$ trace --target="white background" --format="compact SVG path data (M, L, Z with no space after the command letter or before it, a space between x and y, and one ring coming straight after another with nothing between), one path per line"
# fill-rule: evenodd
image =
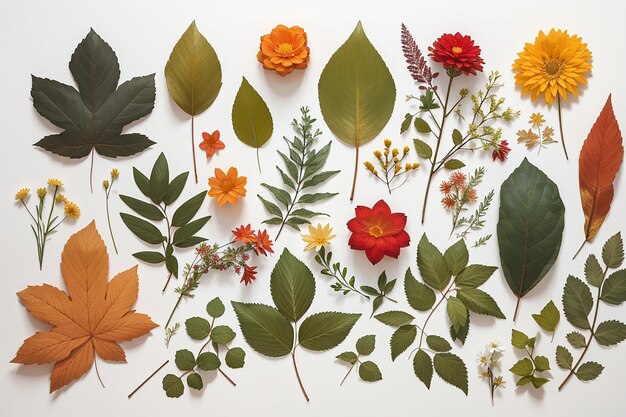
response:
M611 92L616 115L624 123L626 92L623 70L623 8L616 2L608 10L597 3L577 1L481 1L312 2L118 1L26 1L4 2L0 22L0 49L3 55L0 108L3 178L0 185L3 280L0 292L3 341L0 345L0 415L10 416L50 416L171 415L175 412L230 415L283 415L318 416L402 414L527 415L531 413L585 415L599 409L607 416L621 416L619 404L626 370L623 347L608 349L592 344L586 359L600 361L606 368L599 379L587 384L572 379L562 393L555 390L565 375L554 363L554 351L572 328L563 318L553 343L541 333L536 351L551 358L553 380L540 391L515 387L512 373L504 372L508 387L497 394L495 409L491 407L487 384L478 378L475 357L484 344L495 338L508 347L503 363L507 370L519 356L509 348L511 327L533 334L539 329L531 318L551 298L558 306L567 274L582 276L583 263L590 250L598 254L604 241L623 226L624 201L623 176L620 172L613 208L594 242L573 263L570 259L583 238L583 219L578 190L578 155L583 141ZM166 152L173 175L191 169L189 118L168 97L163 71L172 47L193 19L218 53L223 69L223 87L213 106L197 118L197 143L201 132L219 129L227 148L209 161L198 151L200 184L188 187L180 201L204 189L215 167L238 166L242 175L248 176L248 197L235 206L218 207L208 199L200 212L214 215L202 234L220 243L229 239L229 231L243 222L258 226L267 216L256 196L261 181L280 184L275 165L277 149L285 149L281 136L292 134L289 124L301 105L308 105L324 133L320 144L334 138L320 118L316 81L331 54L345 41L360 18L367 34L388 65L397 85L395 113L379 137L361 150L365 159L389 137L397 144L410 144L414 133L400 138L397 131L405 113L412 109L403 98L417 90L405 67L399 41L401 21L406 23L423 51L443 32L469 33L482 48L486 72L500 69L505 85L500 92L523 116L504 130L513 149L507 163L493 163L487 154L465 158L471 169L485 165L488 177L479 189L480 196L499 185L526 155L558 184L567 211L561 256L548 276L523 300L517 323L511 322L515 300L499 270L484 287L494 296L509 319L501 321L472 315L472 327L466 345L454 349L469 365L469 397L435 377L429 392L415 376L406 353L391 363L388 344L392 329L368 318L371 305L355 296L342 297L332 291L297 234L287 229L275 247L278 254L287 245L314 270L317 281L317 294L310 313L330 309L365 313L345 342L328 353L299 352L300 370L312 401L308 404L302 399L289 358L272 360L254 353L239 334L236 342L248 352L245 369L230 372L239 385L234 389L222 376L205 378L205 390L168 400L160 387L164 372L176 372L172 363L129 401L126 395L179 347L199 348L182 332L166 351L161 327L149 336L122 345L127 352L128 364L98 363L107 389L102 389L92 368L84 377L52 395L48 394L51 365L23 366L8 363L24 339L47 325L31 319L14 294L29 285L47 283L64 288L59 268L60 253L68 237L94 219L111 253L110 270L113 274L138 263L130 254L145 248L125 227L116 213L127 210L117 194L140 195L132 180L132 165L147 173L160 152ZM30 96L30 73L72 84L68 66L70 55L92 26L117 51L123 80L156 72L156 106L151 115L126 130L145 133L158 144L135 157L117 160L96 157L93 196L88 187L89 161L58 158L31 145L57 129L34 112ZM354 150L335 140L326 169L342 169L342 173L328 183L328 191L338 191L341 195L314 208L331 213L330 221L337 234L331 249L357 277L359 284L373 284L383 269L392 278L402 278L407 267L415 268L415 247L423 231L442 250L454 242L447 239L450 217L440 208L435 180L425 228L418 223L427 170L422 168L402 189L388 198L384 187L360 168L355 204L348 203ZM579 99L568 100L563 115L571 159L565 162L560 144L553 144L539 156L515 142L515 131L525 128L531 112L542 111L550 126L557 127L556 109L532 103L514 88L511 64L526 42L532 42L539 29L564 28L583 37L593 54L593 72ZM349 250L346 223L353 216L354 204L372 205L383 196L393 210L407 213L411 246L402 250L399 260L387 258L373 268L362 253ZM43 186L48 177L62 178L66 195L80 205L83 214L76 224L63 224L48 243L43 272L37 268L35 244L25 210L12 201L17 188ZM237 141L230 122L231 105L244 75L266 100L274 118L274 137L261 151L264 175L257 173L254 150ZM308 32L312 58L308 68L283 78L262 69L255 59L260 36L278 24L301 25ZM246 289L231 272L206 276L194 299L183 304L176 317L180 320L203 313L206 302L213 297L271 303L268 274L279 256L259 260L258 280ZM334 355L352 348L358 336L375 332L378 346L372 357L383 371L384 381L368 385L352 375L340 389L339 382L348 368L334 360ZM173 284L165 295L161 294L166 269L139 263L140 297L135 307L163 325L174 302ZM107 231L101 182L115 166L122 172L112 195L110 211L121 254L114 256ZM487 247L471 251L470 262L499 265L495 235ZM444 310L437 312L430 325L431 332L448 335ZM626 318L626 309L602 305L599 319ZM498 206L497 201L489 213L486 230L495 233ZM486 73L465 80L471 89L484 85ZM403 301L396 307L409 311L400 284L391 295ZM222 323L238 327L230 307ZM190 258L190 250L180 255L181 262Z

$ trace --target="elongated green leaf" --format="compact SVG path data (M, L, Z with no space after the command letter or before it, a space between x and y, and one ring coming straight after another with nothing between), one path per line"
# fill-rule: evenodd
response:
M395 327L400 327L407 324L411 323L414 318L413 316L407 313L400 311L389 311L373 316L378 320L383 323Z
M205 216L207 217L202 217L186 224L175 231L172 239L173 241L172 245L179 246L183 242L190 238L201 229L205 226L208 221L210 220L211 216Z
M173 250L168 253L166 252L165 262L166 264L166 269L171 273L177 278L178 276L178 262L177 258L173 255Z
M551 299L541 311L540 314L533 314L532 317L542 329L548 332L554 332L558 324L560 319L560 315L559 311L556 306Z
M429 241L424 233L418 245L417 256L417 263L420 273L426 284L427 284L431 287L440 291L444 290L449 283L451 276L451 272L441 252L431 243Z
M163 199L163 203L166 205L171 205L181 194L188 178L189 172L185 172L180 174L173 179L168 186L167 191Z
M604 283L601 293L601 300L610 304L618 305L626 301L626 270L618 270L609 276Z
M139 238L144 241L151 244L159 244L166 240L166 239L155 226L145 220L126 213L120 213L122 220L131 231L134 234Z
M197 213L202 205L207 194L205 191L203 191L192 197L181 205L173 214L171 223L173 227L181 227L188 223Z
M345 143L357 148L375 138L387 123L391 116L395 104L396 88L391 74L382 58L368 39L360 21L353 32L347 40L332 56L324 68L319 80L318 91L320 106L324 120L336 137Z
M458 274L455 278L455 282L458 286L463 287L467 287L476 288L485 283L493 274L497 269L497 267L488 266L480 265L469 265Z
M432 148L425 142L419 139L415 138L414 140L413 138L414 146L419 157L425 159L430 159L432 156L432 152L433 154Z
M623 241L620 233L619 232L607 240L607 241L603 246L602 252L602 256L603 260L607 267L612 268L619 268L622 264L624 260L624 254Z
M175 45L165 67L165 76L168 90L171 97L182 110L192 116L202 113L214 102L221 88L222 82L222 72L220 63L214 50L207 40L198 30L194 20Z
M368 382L375 382L383 379L379 368L374 362L370 361L365 361L360 364L359 369L359 375L362 380Z
M433 366L432 361L429 355L421 349L419 349L416 354L413 361L413 365L414 371L416 375L424 384L428 389L430 389L433 373Z
M145 262L153 264L157 264L165 262L165 256L159 252L149 251L144 251L133 253L133 256Z
M171 374L167 374L162 381L162 387L165 392L167 397L174 398L179 398L184 392L184 384L178 376Z
M452 136L453 141L454 145L458 145L462 143L463 138L461 132L457 129L453 129Z
M468 391L468 379L466 366L462 360L457 356L451 353L437 353L434 357L434 368L436 373L445 381L461 390L467 395Z
M409 267L405 274L405 293L410 306L419 311L426 311L431 309L434 304L436 299L434 291L430 288L416 280Z
M599 324L594 333L594 337L599 344L605 346L609 346L618 344L626 339L626 324L623 323L617 320L609 320L603 322Z
M158 157L153 166L150 177L150 186L152 191L153 201L157 204L161 203L167 191L169 183L169 169L167 160L163 152Z
M414 126L415 128L418 133L430 133L431 129L428 123L423 119L419 117L416 117L414 121Z
M585 273L585 278L588 284L596 287L600 287L604 279L604 272L598 260L595 255L589 255L585 263L584 271Z
M226 364L229 368L236 369L242 368L245 364L245 352L242 348L236 347L234 348L230 348L227 352L225 356L225 360Z
M193 339L198 340L204 340L208 336L211 329L210 323L206 319L199 317L191 317L185 321L185 326L187 334Z
M454 328L455 327L451 325L449 331L450 329L450 335L452 340L454 341L458 340L463 344L464 344L468 335L469 331L470 323L470 318L468 313L468 316L467 321L465 325L460 327L458 330Z
M312 194L307 194L303 195L298 199L297 203L301 204L304 203L313 203L321 200L328 199L338 194L336 193L314 193Z
M164 219L164 215L157 207L149 203L147 203L129 196L124 195L120 195L120 199L130 208L138 214L150 220L159 221Z
M452 347L447 340L442 337L435 335L429 335L426 339L427 344L430 349L436 352L444 352L451 351Z
M467 306L458 298L453 296L449 296L447 303L447 314L450 320L451 324L453 328L457 333L461 332L464 327L466 327L469 319L469 314Z
M391 348L391 355L393 361L412 344L415 340L417 333L417 327L414 325L405 325L398 328L392 335L390 344Z
M273 120L269 108L257 91L248 82L244 76L232 107L232 122L235 133L239 140L247 145L257 149L264 145L270 138L273 132Z
M566 337L569 343L575 348L584 348L586 345L586 340L585 336L578 332L574 331L567 334Z
M315 280L309 268L302 262L292 255L289 250L285 248L271 274L270 284L272 298L278 310L288 319L293 322L298 321L310 307L315 294Z
M298 339L301 346L306 349L317 351L324 351L335 347L343 341L348 335L355 323L360 318L361 314L353 314L334 312L322 312L310 316L304 319L299 329Z
M563 346L558 345L556 351L556 362L559 367L563 369L570 370L573 365L573 358L571 354L568 349Z
M285 191L265 183L261 183L261 185L268 189L274 196L285 208L289 208L292 201L291 202L291 197L289 193Z
M466 166L462 161L455 159L449 159L444 163L444 167L449 170L455 170L460 169Z
M256 351L266 356L273 357L281 357L290 353L293 347L294 339L294 333L293 328L289 322L279 311L272 307L261 304L248 304L239 302L231 301L231 303L238 319L243 336L250 346Z
M469 259L469 254L464 240L462 238L446 250L443 256L448 268L454 276L455 276L462 272L466 267L468 263Z
M325 171L313 176L309 179L303 182L302 189L306 189L306 188L321 184L339 173L341 171Z
M257 196L261 201L264 206L269 213L282 219L283 214L282 213L281 209L275 204L265 199L261 196L257 194Z
M153 195L151 187L149 178L148 178L142 173L137 169L133 166L133 175L135 183L140 191L147 197L152 199L152 195Z
M587 330L591 328L589 321L588 316L592 309L593 305L593 299L588 286L581 280L570 275L567 279L563 294L563 310L566 317L569 322L576 327Z
M539 283L552 267L559 253L564 225L564 215L565 209L557 186L539 169L525 159L501 185L500 209L497 233L502 271L511 290L519 300L523 297Z
M580 365L577 370L575 374L579 380L584 381L590 381L596 379L602 372L604 368L602 365L596 362L590 361L591 362L586 362Z
M457 291L457 297L467 306L469 310L479 314L489 315L498 318L505 319L504 315L495 301L490 295L480 289L472 288L462 288Z
M191 236L178 242L176 242L175 246L179 248L186 248L196 246L200 243L201 243L207 240L206 238L198 236Z

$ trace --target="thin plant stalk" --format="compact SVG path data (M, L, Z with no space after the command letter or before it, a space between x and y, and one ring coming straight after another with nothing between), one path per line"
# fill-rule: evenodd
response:
M566 160L569 160L568 154L565 143L562 122L561 106L561 102L560 95L557 94L558 117L559 121L559 127L560 131L561 141L563 148L565 154Z

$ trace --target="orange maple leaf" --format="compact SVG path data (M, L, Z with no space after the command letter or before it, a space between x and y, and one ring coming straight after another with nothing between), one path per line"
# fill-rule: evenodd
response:
M610 94L605 104L582 147L579 159L579 182L582 206L585 217L585 239L584 243L593 240L608 214L614 195L614 181L622 163L624 152L621 133L612 106Z
M28 365L55 362L51 376L50 393L77 379L90 369L95 359L95 353L104 360L125 362L125 353L116 341L130 340L148 333L157 326L147 315L130 310L138 297L138 285L137 266L118 274L108 283L108 252L93 220L88 226L71 236L65 246L62 254L61 269L67 289L67 293L51 285L30 286L17 294L32 316L53 326L51 330L39 332L26 339L11 362Z

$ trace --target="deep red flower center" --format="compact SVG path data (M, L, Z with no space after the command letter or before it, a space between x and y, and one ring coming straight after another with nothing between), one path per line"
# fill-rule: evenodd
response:
M463 49L461 47L457 46L456 46L452 48L452 52L456 54L459 54L463 52Z
M384 233L382 229L377 225L373 225L369 230L370 235L376 237L376 238L380 237Z

